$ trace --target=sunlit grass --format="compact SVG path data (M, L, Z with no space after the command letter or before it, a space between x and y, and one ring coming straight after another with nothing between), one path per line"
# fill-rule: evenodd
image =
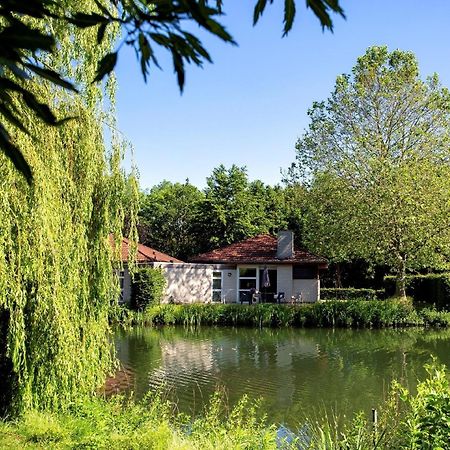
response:
M258 403L251 402L244 396L233 408L229 409L221 394L217 393L211 397L209 405L199 417L193 418L177 412L176 406L158 395L150 395L138 404L119 396L106 400L98 397L71 405L68 410L57 413L31 411L24 413L18 420L0 422L0 449L7 449L132 449L185 450L274 449L337 450L348 449L355 450L448 449L450 444L450 391L446 369L435 362L427 366L428 378L418 384L417 394L413 395L405 388L394 382L389 396L379 408L379 420L375 429L370 417L361 412L348 419L333 415L312 416L302 423L297 432L268 423L262 414Z
M173 305L167 304L150 306L141 312L132 311L124 307L117 307L112 309L110 317L112 323L128 326L135 325L186 325L190 326L209 325L271 327L325 327L370 328L420 326L450 327L450 311L440 311L430 308L415 309L410 303L397 300L376 301L354 300L351 301L331 301L300 305L280 305L270 304L248 305L199 304L187 305Z

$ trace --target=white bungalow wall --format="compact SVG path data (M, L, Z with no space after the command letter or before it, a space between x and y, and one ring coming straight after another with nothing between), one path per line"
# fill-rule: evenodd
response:
M293 282L293 295L297 297L301 291L301 293L303 302L315 302L319 300L320 290L320 279L294 279Z
M237 269L220 269L222 273L222 302L227 303L237 303Z
M212 280L213 266L204 264L174 263L154 263L154 267L162 267L167 284L164 297L162 302L165 303L173 302L178 303L207 303L211 302L212 296Z
M292 265L278 265L277 268L277 288L278 292L284 292L285 296L285 301L289 301L293 293Z

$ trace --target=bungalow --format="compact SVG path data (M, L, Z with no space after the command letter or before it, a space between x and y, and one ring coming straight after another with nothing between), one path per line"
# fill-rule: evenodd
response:
M255 291L260 293L256 297L263 302L288 301L292 298L306 302L317 302L320 298L320 288L319 269L327 269L327 260L304 250L295 249L292 231L281 231L277 237L269 235L261 235L221 248L191 258L191 262L211 265L213 269L213 280L211 299L214 302L232 303L248 301L252 298Z

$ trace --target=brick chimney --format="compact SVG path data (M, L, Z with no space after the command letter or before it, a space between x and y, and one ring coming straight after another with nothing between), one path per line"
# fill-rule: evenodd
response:
M294 256L294 236L292 231L279 231L277 239L277 259L286 259L290 258Z

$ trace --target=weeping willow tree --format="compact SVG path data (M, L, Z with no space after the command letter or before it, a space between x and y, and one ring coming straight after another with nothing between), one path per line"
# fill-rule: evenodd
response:
M0 154L0 412L11 414L27 408L59 408L67 406L74 398L93 393L102 382L112 363L108 331L108 308L117 291L113 275L114 259L108 237L111 232L119 239L124 215L124 205L129 189L120 167L123 148L114 131L107 136L109 151L105 145L104 130L113 125L114 84L112 77L104 86L92 84L99 56L107 53L114 40L113 32L98 46L94 30L82 30L55 21L44 24L57 36L58 51L39 62L55 69L75 82L80 93L76 94L42 81L27 80L27 87L60 118L74 117L59 126L48 127L22 104L19 97L13 100L30 135L23 133L20 125L9 129L14 141L22 150L32 169L34 181L31 187L5 156ZM85 0L86 7L95 10L95 1ZM70 11L73 1L66 1L64 6Z

